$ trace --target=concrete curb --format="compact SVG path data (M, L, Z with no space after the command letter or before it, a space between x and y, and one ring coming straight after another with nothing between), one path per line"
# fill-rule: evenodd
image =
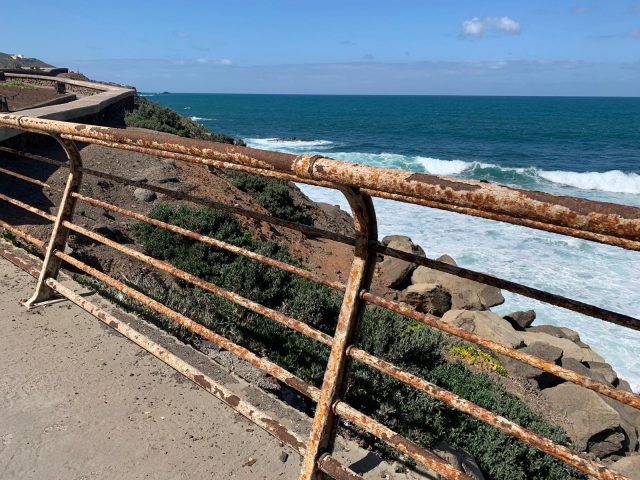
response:
M127 98L134 96L136 90L127 88L91 82L69 79L61 77L50 77L39 75L5 73L6 78L19 80L38 84L49 83L54 86L58 83L63 83L71 91L75 90L82 91L94 91L95 93L64 104L52 105L24 110L15 113L21 116L34 117L65 121L69 121L79 118L99 113L106 108ZM0 142L20 134L20 131L6 128L0 128Z

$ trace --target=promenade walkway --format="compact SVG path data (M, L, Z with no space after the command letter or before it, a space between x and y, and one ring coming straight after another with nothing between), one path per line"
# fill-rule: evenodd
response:
M54 479L77 480L110 479L226 479L230 478L285 479L297 478L300 467L299 456L280 446L278 441L184 378L160 361L68 301L28 311L18 301L31 295L35 284L34 278L0 256L0 465L0 478L7 480L20 479Z

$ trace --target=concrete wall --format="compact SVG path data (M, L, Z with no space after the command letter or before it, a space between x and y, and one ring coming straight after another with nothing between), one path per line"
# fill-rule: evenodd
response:
M28 83L45 87L54 88L58 82L62 83L67 93L74 93L83 97L67 103L36 108L16 112L17 115L67 121L77 120L81 118L94 116L117 103L131 103L135 93L134 89L91 82L75 80L59 77L46 77L39 75L33 75L6 73L6 78L22 81ZM0 142L20 134L20 131L0 127Z

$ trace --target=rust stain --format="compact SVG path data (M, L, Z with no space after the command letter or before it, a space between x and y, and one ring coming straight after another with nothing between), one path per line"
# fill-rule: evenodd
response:
M275 437L299 451L305 451L305 446L304 442L302 442L285 427L279 423L268 417L259 419L270 429L268 430L273 433Z
M471 191L481 189L481 185L472 185L468 183L422 173L413 173L406 178L407 181L413 181L431 185L445 189L445 194L453 198L455 194L455 191L465 191L463 190Z

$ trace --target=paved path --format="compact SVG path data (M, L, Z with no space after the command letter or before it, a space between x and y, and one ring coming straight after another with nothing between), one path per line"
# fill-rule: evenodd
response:
M0 478L4 480L21 479L61 479L70 480L117 479L224 479L230 478L295 479L300 467L299 457L284 448L272 437L176 373L166 365L116 333L76 306L65 302L28 311L17 302L29 296L36 282L32 277L0 257ZM282 451L289 452L288 460L284 463L279 459Z

